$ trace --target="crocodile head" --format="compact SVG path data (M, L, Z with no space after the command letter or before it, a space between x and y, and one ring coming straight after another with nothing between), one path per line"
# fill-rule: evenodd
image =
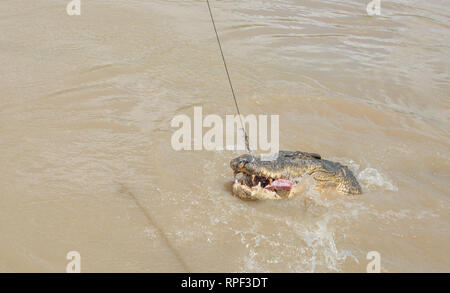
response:
M301 180L301 177L306 174L311 176L315 179L317 187L331 187L336 189L339 193L348 195L361 193L361 187L353 174L349 168L338 163L322 159L320 155L302 152L280 151L277 159L270 161L264 161L259 157L246 154L231 160L230 165L234 172L235 178L235 182L233 185L233 194L243 199L251 200L258 199L277 199L293 196L292 191L292 187Z

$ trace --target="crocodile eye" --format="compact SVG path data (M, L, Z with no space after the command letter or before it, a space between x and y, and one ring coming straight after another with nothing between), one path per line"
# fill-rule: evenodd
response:
M238 166L240 169L244 168L247 163L247 161L245 160L241 160L238 165Z
M244 157L241 157L233 159L230 163L231 168L235 170L239 170L243 169L248 162L248 159Z

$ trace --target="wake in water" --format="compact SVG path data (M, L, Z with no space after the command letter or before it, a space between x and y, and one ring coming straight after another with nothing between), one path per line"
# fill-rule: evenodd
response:
M360 171L360 165L352 160L346 159L336 158L337 161L340 161L348 165L348 166L354 173L358 179L363 188L363 191L374 191L378 189L382 189L388 191L398 191L397 187L390 178L378 170L374 168L368 167Z
M347 234L351 234L355 222L359 221L363 217L376 218L384 220L391 220L403 216L396 212L380 212L361 201L362 195L352 197L340 196L330 192L319 191L316 187L315 179L308 175L296 178L297 183L294 187L297 195L295 198L282 203L277 201L276 205L281 205L285 208L294 208L298 210L298 217L282 216L267 212L262 214L258 211L259 216L275 223L279 230L275 235L268 234L259 229L257 223L259 217L253 216L251 229L235 231L240 237L242 243L248 251L247 255L242 260L241 271L250 272L256 271L270 272L273 265L283 262L289 267L289 271L302 272L341 272L346 267L360 268L365 260L365 255L355 248L348 248L350 245L345 245ZM351 168L363 185L363 192L367 193L377 190L396 191L397 189L387 177L374 168L367 168L359 173L359 165L350 160L344 160ZM272 247L273 252L267 252L267 247Z

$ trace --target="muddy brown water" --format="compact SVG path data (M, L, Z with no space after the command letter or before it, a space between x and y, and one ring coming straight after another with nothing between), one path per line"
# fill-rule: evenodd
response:
M450 33L450 9L446 1L381 1L381 16L367 16L366 1L211 1L228 66L243 114L280 114L280 148L313 152L351 166L363 186L364 195L351 197L318 194L310 187L289 201L244 202L230 196L231 171L228 164L240 151L173 151L170 142L174 129L169 124L174 115L193 115L193 106L202 106L204 114L235 114L235 109L205 1L82 1L81 16L68 16L64 8L69 1L46 1L10 0L0 2L0 272L65 272L69 250L80 252L82 272L366 272L368 251L380 252L382 272L450 272L450 120Z

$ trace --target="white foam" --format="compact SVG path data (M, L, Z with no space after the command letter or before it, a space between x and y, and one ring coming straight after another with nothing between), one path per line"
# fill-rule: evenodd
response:
M397 191L398 189L386 176L382 174L377 170L373 168L367 168L363 170L358 174L358 180L359 180L361 184L363 184L366 189L371 190L375 190L378 188L382 188L386 190L393 191Z

